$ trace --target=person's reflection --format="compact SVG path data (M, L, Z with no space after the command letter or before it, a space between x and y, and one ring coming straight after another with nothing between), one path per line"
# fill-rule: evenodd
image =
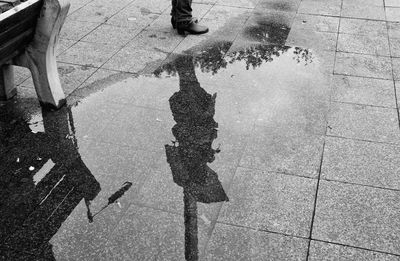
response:
M229 200L218 178L218 174L206 164L215 161L215 154L220 151L212 148L212 143L217 137L217 129L218 125L213 118L215 113L216 94L212 95L208 94L200 85L196 77L192 57L184 56L180 56L175 61L175 65L179 75L180 81L180 90L172 95L169 100L172 113L176 124L172 127L172 132L176 140L174 145L165 145L167 158L169 164L172 172L174 182L183 188L184 192L185 243L185 256L186 260L198 260L197 217L197 202L208 203L227 201Z
M97 196L100 190L100 185L83 162L80 156L74 133L72 114L68 106L56 112L42 111L44 132L32 132L26 121L22 119L23 112L13 106L0 122L0 138L2 146L0 158L0 171L1 175L0 184L0 246L0 257L12 260L11 253L18 251L18 259L26 255L27 260L33 256L46 260L55 260L49 241L59 228L83 198L88 203Z

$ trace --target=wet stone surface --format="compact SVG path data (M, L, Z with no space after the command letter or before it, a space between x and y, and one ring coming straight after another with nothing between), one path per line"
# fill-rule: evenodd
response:
M62 34L57 58L60 77L67 96L67 105L55 112L40 108L29 72L20 69L16 70L17 97L0 103L0 260L300 260L400 260L400 224L398 219L400 138L398 112L400 83L399 32L396 3L387 0L385 9L380 1L258 0L199 0L192 4L200 22L209 26L210 33L199 36L180 36L170 26L170 0L120 0L118 4L104 0L84 1L71 0L72 7Z

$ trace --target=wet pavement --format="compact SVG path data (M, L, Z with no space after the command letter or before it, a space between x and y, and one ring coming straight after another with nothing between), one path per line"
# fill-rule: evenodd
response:
M58 53L58 67L69 105L54 113L40 109L28 72L20 68L15 72L19 95L11 101L0 103L0 194L0 260L186 260L255 260L400 260L400 178L399 88L400 84L400 3L395 0L366 0L240 1L199 0L193 3L194 14L211 29L207 35L181 37L170 27L169 18L170 2L163 0L73 1L69 15L62 31Z

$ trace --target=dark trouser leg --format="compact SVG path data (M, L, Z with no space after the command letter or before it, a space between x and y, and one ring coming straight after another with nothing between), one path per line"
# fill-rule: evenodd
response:
M191 21L192 17L192 7L191 9L192 0L172 0L172 9L171 14L175 19L178 22L187 22Z

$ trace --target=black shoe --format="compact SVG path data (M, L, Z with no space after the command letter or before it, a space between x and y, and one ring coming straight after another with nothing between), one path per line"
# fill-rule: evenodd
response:
M172 16L171 17L171 22L173 29L176 29L177 27L177 23L176 19ZM198 19L194 17L193 19L192 17L192 21L196 23L198 23Z
M203 34L208 32L210 30L205 26L200 25L196 22L194 22L190 21L192 22L177 23L177 26L178 34L183 35L185 35L185 32L187 32L190 34Z

